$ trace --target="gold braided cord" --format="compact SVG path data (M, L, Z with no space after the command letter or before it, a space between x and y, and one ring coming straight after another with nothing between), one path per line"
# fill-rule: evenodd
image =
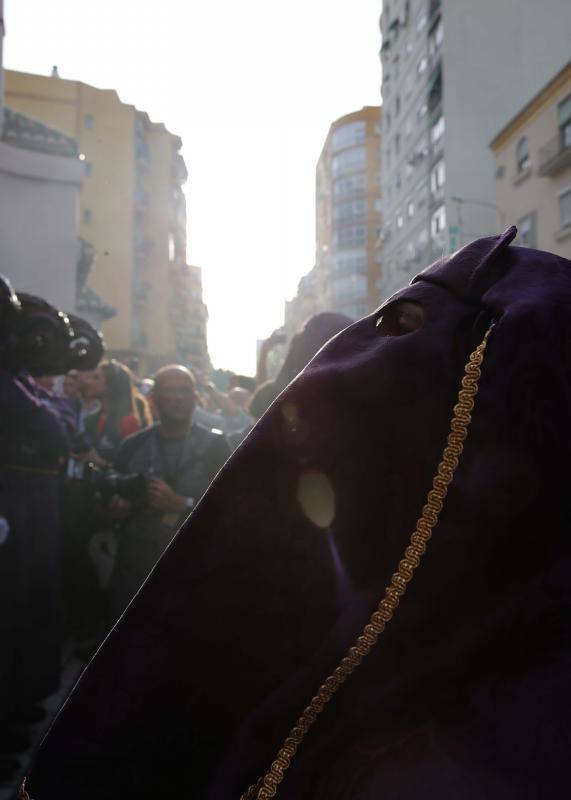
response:
M333 696L374 647L380 635L390 621L426 549L427 544L437 523L443 504L463 450L478 388L484 354L491 330L491 326L465 366L457 403L454 407L447 443L416 528L380 603L354 644L331 675L326 679L292 728L268 771L241 796L241 800L267 800L275 796L287 770L303 739Z

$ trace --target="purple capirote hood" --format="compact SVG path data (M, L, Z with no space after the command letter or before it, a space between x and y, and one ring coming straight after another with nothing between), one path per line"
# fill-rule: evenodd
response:
M303 743L277 795L285 800L337 800L385 798L529 798L567 795L570 736L570 556L569 469L571 450L571 263L554 255L511 245L514 227L500 236L479 240L425 271L376 311L333 338L270 408L214 482L84 674L42 745L27 785L33 800L142 800L170 796L224 800L237 797L266 770L300 712L361 631L403 553L441 457L464 363L494 319L468 440L429 549L394 618L369 657L333 699ZM382 336L376 320L404 301L421 304L426 317L422 328L399 336Z

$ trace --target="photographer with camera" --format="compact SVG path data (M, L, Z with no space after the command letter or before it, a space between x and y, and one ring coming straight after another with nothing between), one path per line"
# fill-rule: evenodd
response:
M128 438L121 446L114 467L123 477L123 488L117 483L119 491L109 503L114 518L123 521L116 560L109 587L109 602L111 621L115 621L135 594L187 515L198 501L231 453L229 444L221 433L205 429L192 421L197 395L194 377L188 369L177 364L161 368L155 377L153 399L158 418L155 425ZM136 477L141 475L146 478L146 491L138 498L132 497Z
M67 633L76 643L76 655L87 661L106 632L106 601L105 588L116 543L108 510L108 486L113 484L113 479L106 480L122 441L151 422L146 401L139 403L129 370L117 360L102 361L95 369L78 374L77 379L82 405L78 422L78 430L72 441L66 480L63 489L63 574L67 616ZM83 414L84 408L93 409L91 414Z

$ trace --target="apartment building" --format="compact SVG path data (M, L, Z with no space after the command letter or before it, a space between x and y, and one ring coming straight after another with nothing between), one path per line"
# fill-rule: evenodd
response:
M382 176L383 218L381 242L382 266L381 299L391 295L430 262L461 247L474 238L495 233L498 227L493 156L488 145L493 136L568 61L571 6L567 0L547 0L541 4L511 0L477 0L385 0L380 18L382 77Z
M129 361L137 359L146 373L172 360L194 363L194 354L184 346L191 340L180 328L182 318L188 319L192 303L191 291L180 293L180 277L183 273L196 282L196 276L186 264L186 208L182 187L188 175L180 150L183 142L160 123L153 123L145 113L121 101L114 90L102 90L78 81L62 79L55 73L50 77L7 70L5 76L6 102L11 108L75 137L84 163L85 178L80 197L79 234L92 256L93 263L78 309L92 301L94 292L115 308L115 316L102 325L110 355ZM205 331L206 309L202 305L197 323ZM180 314L180 302L188 302L185 316ZM200 359L202 365L207 344L204 337Z
M553 252L571 260L571 62L568 62L508 123L494 138L490 145L495 158L496 200L499 228L515 223L518 227L518 244Z
M380 208L380 108L375 106L369 106L341 117L331 124L316 169L316 242L315 291L319 310L339 311L355 319L362 317L378 305L379 285L381 265L377 244L380 234L381 215Z

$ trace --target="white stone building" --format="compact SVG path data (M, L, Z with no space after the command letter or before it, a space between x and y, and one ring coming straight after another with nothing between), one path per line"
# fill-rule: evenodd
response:
M84 166L79 157L75 141L61 133L3 107L3 72L1 58L1 45L4 29L3 20L0 24L0 272L10 279L16 289L39 295L63 310L76 311L78 243L77 232L78 198L84 175ZM0 22L2 19L2 4L0 0Z

